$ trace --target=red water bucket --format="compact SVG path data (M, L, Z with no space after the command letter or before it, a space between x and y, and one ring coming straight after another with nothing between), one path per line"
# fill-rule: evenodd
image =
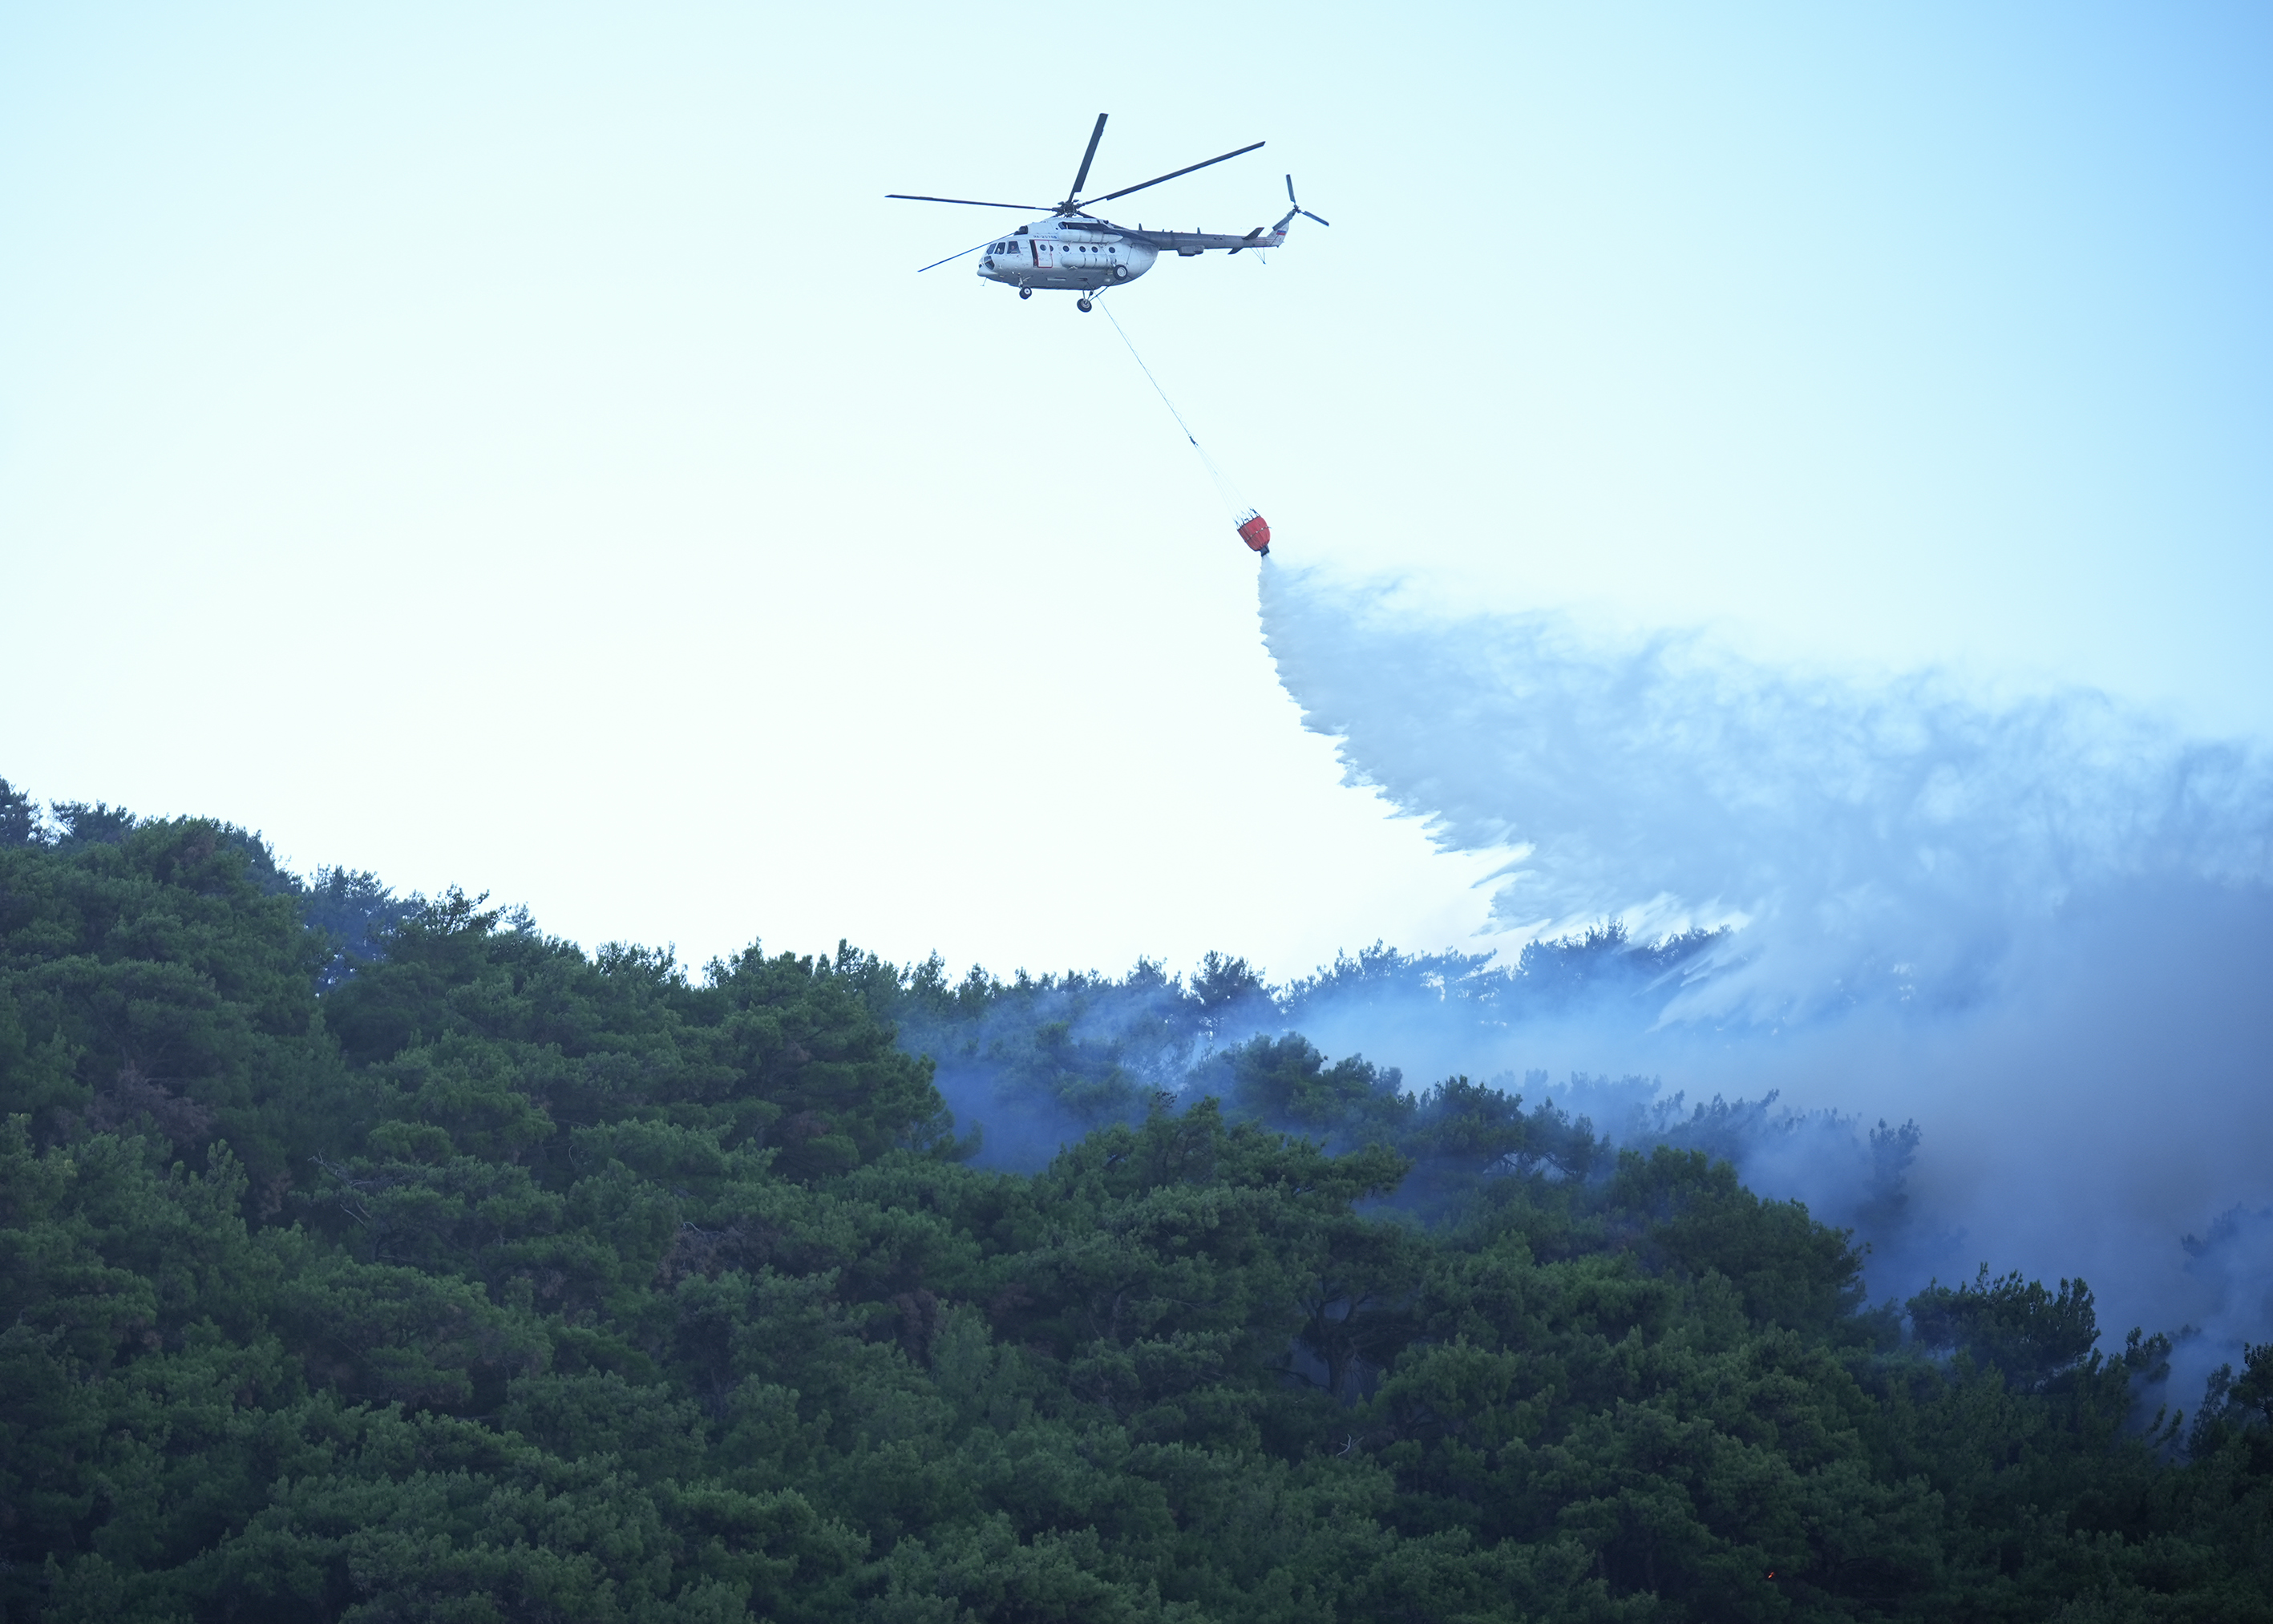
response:
M1247 545L1259 554L1267 555L1271 540L1271 530L1265 520L1257 512L1251 511L1237 526L1237 533Z

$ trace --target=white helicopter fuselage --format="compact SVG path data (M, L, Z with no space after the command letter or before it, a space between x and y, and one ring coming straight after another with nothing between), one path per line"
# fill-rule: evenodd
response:
M1054 219L1023 228L991 245L976 269L979 277L1022 288L1096 291L1143 276L1156 262L1159 251L1112 232L1071 227Z
M1284 243L1290 214L1273 228L1257 228L1245 236L1114 228L1103 221L1077 224L1059 217L1025 226L988 245L975 271L979 277L1028 289L1062 289L1091 294L1140 277L1152 268L1164 251L1190 258L1212 251L1235 252L1279 247Z

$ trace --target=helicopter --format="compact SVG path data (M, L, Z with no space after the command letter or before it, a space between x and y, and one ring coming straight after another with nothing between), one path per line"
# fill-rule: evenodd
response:
M1271 228L1257 227L1243 236L1120 226L1091 213L1090 208L1257 150L1266 143L1261 141L1129 187L1085 199L1081 197L1109 116L1099 113L1068 198L1057 205L1009 204L913 194L887 194L887 198L1024 210L1047 217L920 268L919 273L983 251L976 273L981 278L1016 287L1021 299L1030 299L1037 289L1076 291L1077 310L1087 313L1102 290L1141 278L1166 251L1191 258L1212 250L1237 252L1278 247L1286 241L1287 226L1299 214L1325 227L1331 223L1299 206L1290 174L1286 178L1290 210Z

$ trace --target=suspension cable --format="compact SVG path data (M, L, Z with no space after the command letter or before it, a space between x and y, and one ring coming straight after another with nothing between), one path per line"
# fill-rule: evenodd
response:
M1110 307L1100 299L1097 302L1147 379L1152 385L1210 474L1221 497L1235 515L1245 507L1227 479L1202 445L1115 318Z
M1106 306L1105 313L1135 360L1195 449L1199 449L1198 442L1165 391L1136 350L1109 307Z

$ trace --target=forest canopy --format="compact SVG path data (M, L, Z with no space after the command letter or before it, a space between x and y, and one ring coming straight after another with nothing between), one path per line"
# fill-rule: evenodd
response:
M589 954L475 896L397 899L368 873L289 874L243 829L72 804L41 812L0 782L0 1601L8 1620L2273 1620L2273 1350L2254 1347L2189 1415L2157 1410L2166 1338L2102 1333L2087 1284L1982 1275L1874 1306L1854 1234L1748 1191L1707 1142L1617 1143L1549 1102L1456 1075L1420 1085L1287 1030L1210 1026L1259 993L1235 960L1212 960L1155 1031L1191 1086L1159 1088L1134 1037L1102 1055L1053 1019L1011 1019L1019 986L871 957L744 952L690 976L665 954L616 945ZM1072 1127L1015 1166L947 1104L941 1074L987 1057L1005 1110L1045 1093ZM1570 977L1696 946L1595 944L1546 959L1525 997L1570 997Z

